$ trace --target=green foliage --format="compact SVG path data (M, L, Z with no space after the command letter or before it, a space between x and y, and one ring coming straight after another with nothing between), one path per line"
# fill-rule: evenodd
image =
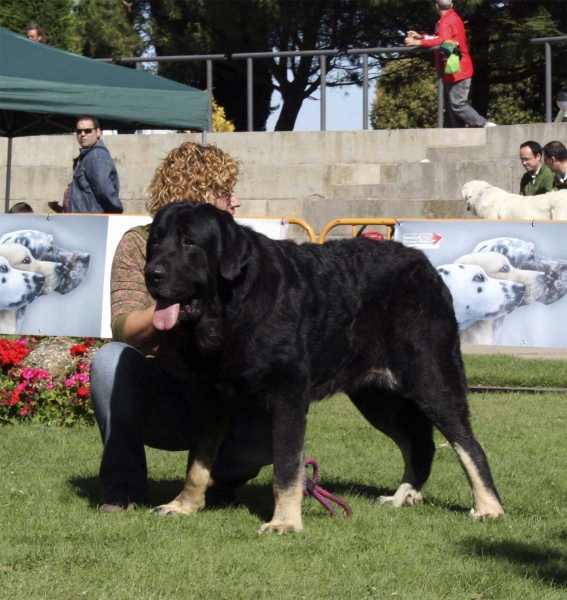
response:
M376 87L376 96L372 104L370 112L370 121L373 129L388 129L433 128L437 126L437 108L438 86L435 73L430 63L419 58L412 57L390 62L384 69Z
M51 45L66 51L75 52L80 52L80 39L75 20L73 10L75 4L74 0L27 0L23 2L19 0L3 0L0 4L0 25L25 37L28 24L37 22L47 35L47 42Z
M226 118L226 114L224 108L217 103L217 102L213 100L213 113L212 117L213 121L213 132L234 132L235 128L234 124Z
M0 25L24 35L28 23L35 20L45 29L52 45L95 58L138 56L153 47L158 55L252 52L402 46L406 30L433 31L437 16L432 1L410 2L402 0L321 0L310 2L299 0L242 0L230 2L191 0L4 0L0 5ZM544 118L544 47L530 44L531 38L564 35L567 30L567 13L564 0L516 1L460 0L456 9L465 18L475 70L471 100L476 109L498 123L541 122ZM275 130L291 130L304 101L315 93L320 84L320 65L317 57L281 58L254 61L254 130L263 130L272 108L271 101L273 90L282 93L283 105ZM409 69L407 78L384 67L399 56L377 54L369 57L371 79L380 73L391 80L380 81L372 119L374 127L433 127L436 120L436 101L432 102L431 77L424 74L425 65ZM237 130L247 129L246 88L246 61L214 62L215 97ZM361 57L343 54L327 59L327 86L362 85ZM201 62L158 64L158 74L202 89L206 87L205 63ZM565 45L553 46L554 66L553 92L567 85L567 63L564 59ZM423 102L411 100L420 94Z
M479 113L500 124L535 123L545 121L545 66L543 45L532 45L530 39L564 35L567 30L567 13L564 2L537 2L515 1L490 2L486 0L463 1L457 7L459 14L464 18L475 70L470 100ZM412 112L416 107L406 99L416 92L416 78L409 77L393 87L386 82L378 88L380 96L377 100L382 108L381 119L375 121L376 126L382 128L396 127L400 124L413 122ZM553 63L553 76L552 89L556 92L567 84L567 63L564 59L566 46L560 44L552 47ZM411 3L416 9L415 14L409 17L405 30L412 29L423 32L432 32L437 17L433 15L427 18L420 12L418 3ZM425 97L432 115L424 120L432 122L436 114L436 107L429 103L431 97L427 93Z
M129 2L118 0L79 0L76 6L77 26L82 42L81 51L83 55L93 58L118 58L136 56L140 55L144 47L144 43L141 36L144 36L144 19L135 1Z

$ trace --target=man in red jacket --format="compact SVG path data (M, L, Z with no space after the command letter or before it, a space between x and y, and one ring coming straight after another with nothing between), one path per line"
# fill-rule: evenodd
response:
M440 17L434 35L423 35L413 31L408 31L405 41L405 46L420 46L428 48L441 45L445 41L451 40L459 44L461 52L460 71L456 73L444 73L443 80L448 101L447 110L452 127L463 127L467 125L474 127L486 127L495 125L479 115L473 107L467 102L473 73L473 65L468 49L465 28L462 20L453 8L452 0L436 0L436 9ZM444 68L437 51L436 53L436 69Z

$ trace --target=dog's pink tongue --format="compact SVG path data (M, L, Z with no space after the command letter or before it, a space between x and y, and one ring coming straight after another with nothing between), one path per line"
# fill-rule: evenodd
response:
M174 327L178 319L180 308L180 303L169 303L165 301L158 301L154 312L153 321L154 327L159 330L168 330Z

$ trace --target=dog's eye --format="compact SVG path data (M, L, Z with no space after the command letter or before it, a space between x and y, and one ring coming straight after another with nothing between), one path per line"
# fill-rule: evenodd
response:
M502 267L499 272L503 273L507 273L511 271L510 270L509 266L506 265Z
M31 261L30 257L25 257L23 261L22 260L22 264L30 264L31 262Z
M7 265L2 264L1 266L0 264L0 272L4 273L8 272L8 270Z
M194 241L190 238L186 236L184 236L182 240L182 244L185 246L190 247L194 245Z
M481 274L477 274L473 279L473 281L478 283L482 283L485 281L485 277Z

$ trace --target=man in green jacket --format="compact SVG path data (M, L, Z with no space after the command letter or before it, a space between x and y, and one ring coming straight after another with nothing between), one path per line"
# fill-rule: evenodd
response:
M533 196L547 193L553 191L553 186L554 174L543 162L543 152L539 143L532 141L526 141L520 147L520 159L526 172L521 180L520 187L520 194L524 196Z

